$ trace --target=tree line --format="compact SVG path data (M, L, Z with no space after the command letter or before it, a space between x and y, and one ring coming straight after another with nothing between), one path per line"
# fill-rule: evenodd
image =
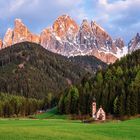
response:
M4 93L0 93L0 117L23 117L35 114L37 111L42 110L46 111L48 109L55 107L57 102L58 102L58 99L54 97L52 93L48 93L45 97L46 98L41 99L41 100L33 98L27 98L23 96L18 96Z
M43 101L41 100L37 100L33 98L27 98L19 96L11 95L3 93L0 93L0 117L17 117L22 116L22 117L34 114L37 110L41 109L43 105Z

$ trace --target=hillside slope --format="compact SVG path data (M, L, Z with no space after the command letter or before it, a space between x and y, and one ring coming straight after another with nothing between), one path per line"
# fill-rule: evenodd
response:
M17 44L11 47L4 49L0 51L0 91L8 93L12 93L15 94L20 93L20 95L23 95L27 97L33 97L40 98L42 97L49 92L57 93L66 88L69 84L74 83L78 83L83 75L87 72L86 71L75 64L71 62L66 58L62 56L49 52L39 45L31 43L25 42L26 43Z
M58 55L48 51L41 46L37 44L26 42L24 43L20 43L4 49L0 51L0 91L3 92L15 94L19 94L28 97L30 97L41 98L48 94L47 93L51 92L55 94L60 92L72 84L78 84L83 76L87 73L87 71L76 63L72 62L66 57ZM97 68L96 66L95 69Z
M77 56L73 57L70 57L70 60L75 63L76 63L85 69L89 71L95 72L99 69L101 69L99 68L103 69L107 68L107 64L99 59L93 56Z

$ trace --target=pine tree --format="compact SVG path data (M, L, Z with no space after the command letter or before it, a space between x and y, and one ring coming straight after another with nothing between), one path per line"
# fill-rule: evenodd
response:
M123 97L124 96L120 95L117 97L116 98L114 101L114 113L115 113L117 117L121 117L124 113L123 107L124 109L123 102Z
M78 104L79 96L79 92L77 88L76 87L72 87L69 92L69 93L71 96L71 103L70 108L71 106L71 112L69 113L73 114L77 114L78 112Z
M131 111L130 105L131 99L130 94L127 95L126 104L126 113L129 117L131 113Z
M65 108L64 105L65 107L64 102L64 97L65 96L61 95L58 105L58 109L61 114L65 113Z
M133 83L133 87L135 91L135 94L138 93L136 94L138 95L134 95L138 97L137 100L138 106L137 104L138 108L138 112L140 113L140 69L137 73L137 74Z
M131 115L136 115L137 113L137 93L134 92L134 89L130 94L130 99L131 97L130 104L130 111Z
M121 77L123 75L123 71L121 67L119 66L118 66L116 71L116 75L119 77Z
M65 113L68 114L72 113L71 112L71 93L69 91L68 93L64 100L65 109Z

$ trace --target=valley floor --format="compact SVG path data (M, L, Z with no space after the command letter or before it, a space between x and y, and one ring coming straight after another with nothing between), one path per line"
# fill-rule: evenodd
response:
M0 120L0 140L139 140L140 138L140 119L137 119L120 122L113 122L98 124L86 124L82 123L79 121L75 121L60 119L37 120L9 120L3 119L5 120Z

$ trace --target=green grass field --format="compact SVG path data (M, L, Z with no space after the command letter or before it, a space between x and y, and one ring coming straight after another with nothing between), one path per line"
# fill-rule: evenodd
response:
M58 112L58 111L57 107L55 107L49 110L45 113L40 114L36 115L33 115L33 118L40 119L65 119L69 116L65 115L60 115Z
M9 120L3 119L5 120L0 120L0 140L139 140L140 138L140 119L137 119L120 122L114 122L98 124L86 124L82 123L79 121L75 121L60 119L37 120Z

